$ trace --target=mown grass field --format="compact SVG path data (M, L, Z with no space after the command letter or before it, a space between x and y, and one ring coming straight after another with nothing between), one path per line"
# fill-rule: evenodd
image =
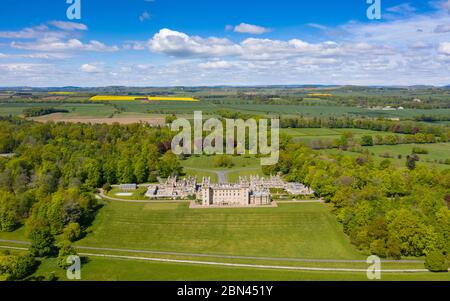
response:
M135 204L112 202L105 205L99 213L87 237L76 244L86 246L147 250L254 256L313 258L355 259L362 257L349 242L335 218L323 204L282 204L277 208L229 209L189 209L187 204Z

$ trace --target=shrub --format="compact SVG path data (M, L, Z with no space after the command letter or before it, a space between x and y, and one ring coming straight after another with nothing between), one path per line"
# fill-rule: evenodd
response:
M41 227L43 228L34 229L30 232L30 236L31 242L30 252L33 256L38 257L45 257L53 254L55 250L54 242L54 238L51 233L49 227Z
M68 256L73 255L77 255L76 251L75 250L70 244L70 242L66 241L65 240L59 250L57 261L58 265L60 268L65 269L71 265L72 264L67 263L67 260Z
M33 273L36 265L35 259L31 255L22 256L18 256L7 255L3 256L0 256L0 275L5 279L9 281L21 280Z
M425 267L429 270L433 272L448 272L449 265L447 257L440 251L435 250L428 253L425 259Z
M67 240L68 241L73 242L77 240L81 237L81 233L82 233L80 225L77 223L70 223L64 228L63 233L63 239Z
M230 168L234 166L234 164L232 159L230 156L222 155L221 156L217 156L214 160L214 166L217 167L225 167Z
M427 154L430 152L426 149L418 147L414 147L412 151L413 154Z

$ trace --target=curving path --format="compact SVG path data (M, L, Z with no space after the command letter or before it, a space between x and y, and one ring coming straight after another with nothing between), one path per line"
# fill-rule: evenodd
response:
M315 267L288 266L274 265L261 265L255 264L233 263L206 261L186 260L174 259L158 258L135 256L116 255L96 253L88 253L80 252L79 255L86 256L118 259L122 259L146 261L187 264L206 265L216 266L239 267L262 269L287 270L315 271L336 272L367 272L367 269L347 268L337 268ZM386 273L420 273L429 272L428 270L424 269L382 269L381 272ZM19 250L26 250L29 248L5 246L0 246L0 248Z

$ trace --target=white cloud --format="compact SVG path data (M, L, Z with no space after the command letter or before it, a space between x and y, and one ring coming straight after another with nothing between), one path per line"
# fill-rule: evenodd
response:
M98 67L94 65L90 64L83 64L80 68L79 70L86 73L99 73L103 71Z
M121 48L125 50L150 50L148 60L142 59L139 64L127 61L125 56L115 60L115 64L108 65L101 63L82 64L90 59L82 52L93 51L118 51L117 46L109 46L97 41L82 41L79 30L55 31L52 25L31 28L14 32L0 32L0 36L11 36L14 41L7 44L26 53L12 54L8 51L2 62L13 60L50 60L65 56L85 55L73 63L52 65L20 63L0 64L0 82L5 85L9 83L20 85L152 85L158 86L183 85L221 85L313 84L398 85L431 84L441 85L450 83L450 35L445 24L450 24L450 17L445 10L420 15L409 8L409 14L401 13L401 9L390 9L395 17L378 22L363 23L351 22L335 27L329 27L318 24L308 24L320 30L314 41L300 34L294 39L250 38L235 40L219 37L195 36L182 32L163 28L147 41L125 41ZM153 53L167 55L162 60ZM234 30L236 26L227 26L228 31ZM100 71L102 76L95 76Z
M438 51L439 53L445 55L449 55L450 57L450 42L444 42L439 45Z
M267 33L271 31L270 29L260 26L244 23L242 23L234 27L234 32L240 33L257 34L257 35Z
M227 69L237 66L233 63L228 61L207 61L209 62L201 63L200 62L199 67L203 69Z
M162 29L147 43L150 49L155 52L164 53L168 55L184 57L189 56L220 56L235 55L239 54L241 50L240 46L233 43L228 39L212 37L208 38L203 38L195 36L189 36L184 33L175 31L168 29Z
M25 50L31 50L52 52L75 51L82 51L105 52L113 52L119 50L117 46L108 46L98 41L93 40L88 43L84 43L77 39L62 40L57 38L43 38L45 39L40 39L34 42L13 42L9 45L13 48Z
M53 21L48 23L59 29L67 31L73 31L77 30L84 31L88 30L88 28L85 24L72 22L60 21Z
M15 31L0 31L0 38L13 39L31 39L47 37L51 36L55 37L56 36L61 37L60 33L51 32L48 27L49 26L44 25L40 25L40 26L31 27L22 29L23 30Z

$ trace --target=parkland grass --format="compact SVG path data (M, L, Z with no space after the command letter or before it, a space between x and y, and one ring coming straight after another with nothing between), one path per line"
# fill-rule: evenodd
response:
M110 202L101 209L87 237L77 243L77 245L100 247L163 251L252 256L352 259L361 257L350 243L335 218L323 204L282 204L277 208L213 209L189 209L187 204L182 203L178 204L134 204L115 202Z

